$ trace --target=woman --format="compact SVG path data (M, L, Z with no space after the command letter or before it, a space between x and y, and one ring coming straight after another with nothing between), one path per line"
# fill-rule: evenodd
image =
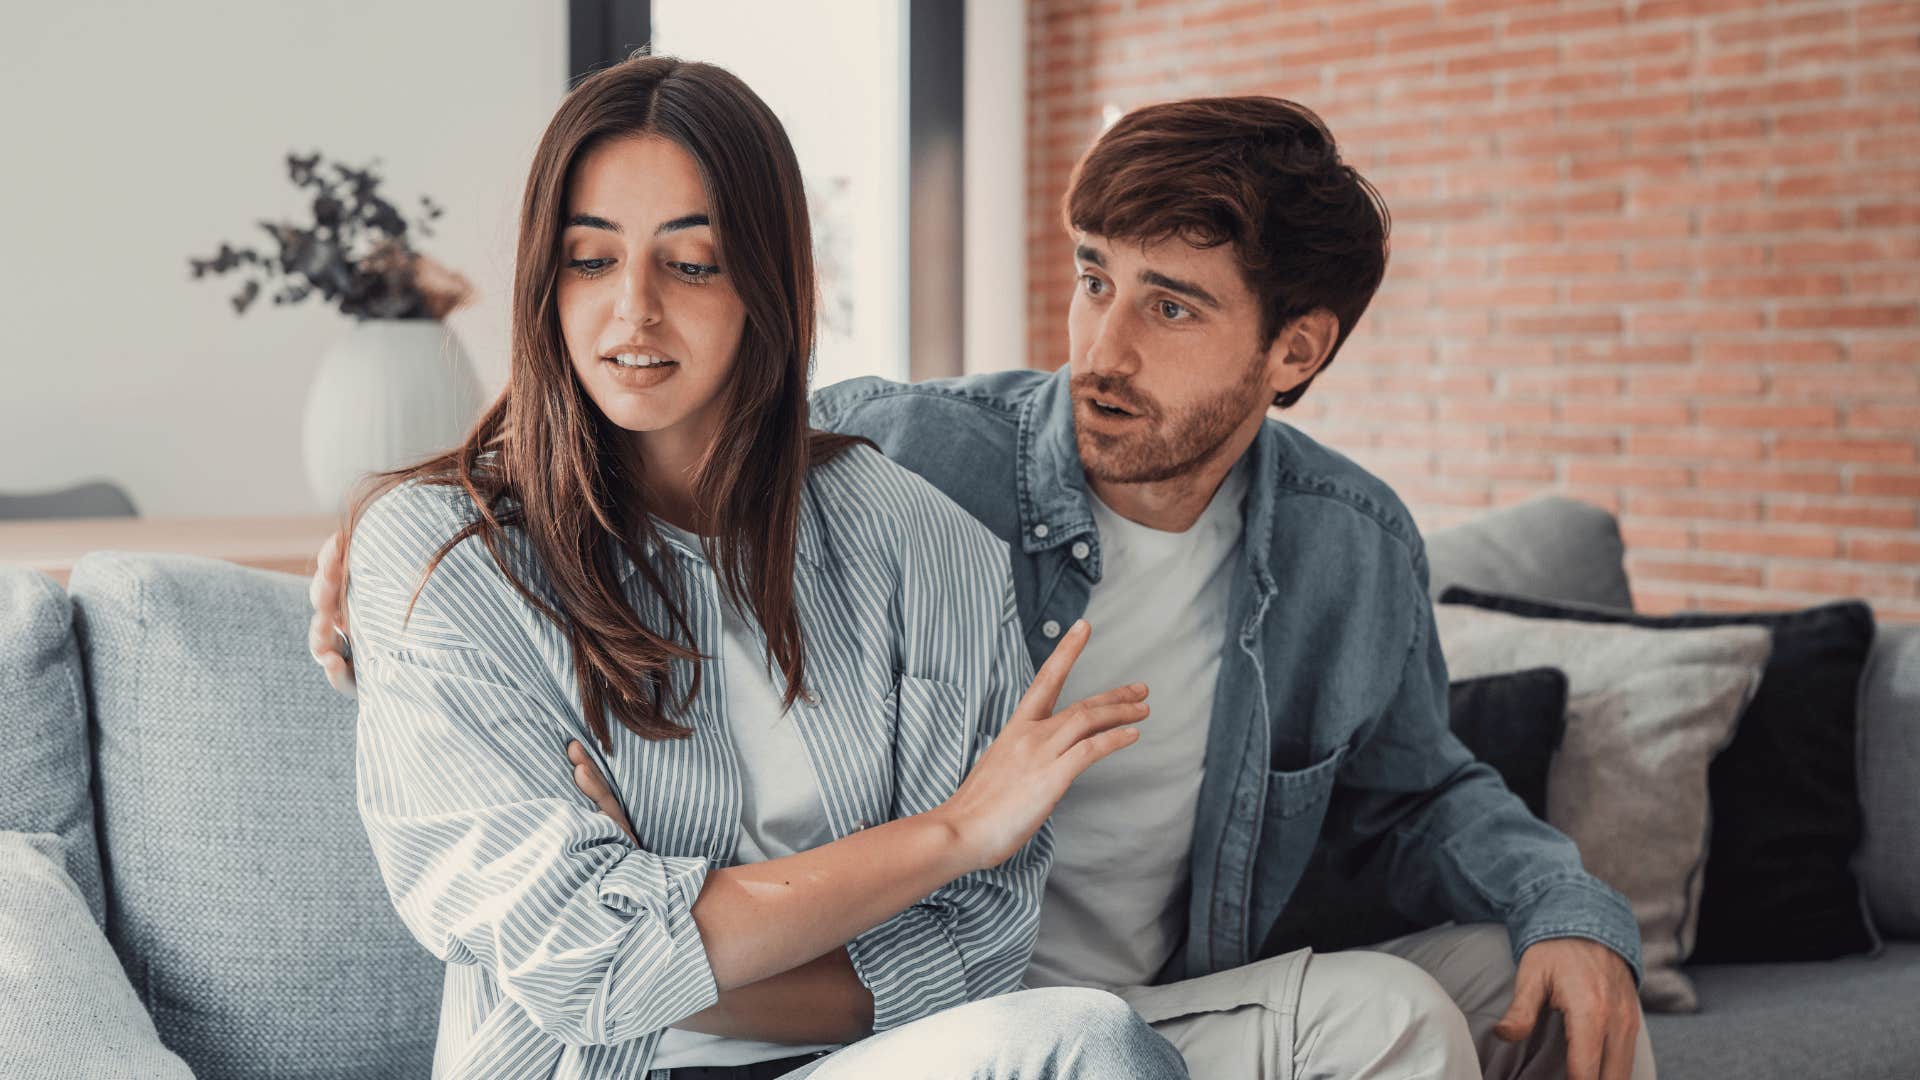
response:
M807 429L805 396L815 297L803 194L791 147L773 114L739 80L711 66L640 56L586 78L564 101L538 146L523 203L513 303L513 356L508 388L458 449L380 480L352 521L351 617L360 689L359 799L372 844L396 907L414 935L449 964L435 1075L633 1077L650 1068L760 1077L810 1067L815 1075L1184 1075L1177 1054L1112 997L1089 991L1034 991L968 1005L1017 988L1031 945L1050 847L1043 820L1081 769L1135 740L1146 688L1120 687L1051 717L1055 694L1088 632L1078 626L1022 696L1027 671L1003 549L962 510L856 441ZM624 801L631 838L574 788L569 743ZM884 1033L808 1065L810 1059L872 1031Z

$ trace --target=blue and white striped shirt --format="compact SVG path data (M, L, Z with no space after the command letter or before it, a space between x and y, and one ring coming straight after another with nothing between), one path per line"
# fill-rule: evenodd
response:
M519 595L477 538L454 547L428 580L405 626L407 605L433 552L475 514L461 490L408 483L378 500L361 519L350 548L350 615L360 693L358 784L360 810L393 902L416 939L448 964L434 1076L637 1077L649 1065L661 1029L716 1002L716 985L690 911L710 868L723 867L737 846L743 791L726 724L793 722L807 751L834 838L935 807L950 795L1009 716L1031 676L1002 542L924 481L862 446L810 471L799 529L795 590L814 702L797 704L785 717L729 716L722 678L710 670L680 721L695 732L685 740L643 741L608 716L613 752L602 756L585 723L566 637ZM876 1031L890 1028L957 1004L1017 989L1029 958L1052 840L1045 828L1009 862L959 879L847 945L856 971L873 993ZM679 573L697 648L718 656L723 602L713 571L699 555L671 540L649 552ZM585 743L629 812L638 848L574 788L564 748L571 738ZM665 611L624 556L617 556L628 599L650 626L666 627ZM551 603L553 588L517 530L504 548L521 579ZM683 663L671 672L675 689L688 685Z

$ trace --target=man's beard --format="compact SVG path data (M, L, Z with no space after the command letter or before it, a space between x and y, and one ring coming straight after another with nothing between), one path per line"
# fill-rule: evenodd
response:
M1118 484L1140 484L1167 481L1189 474L1214 458L1239 427L1271 397L1263 381L1264 368L1257 357L1248 359L1242 381L1173 415L1131 387L1125 379L1091 374L1074 376L1071 387L1077 398L1089 393L1112 398L1143 417L1140 431L1119 436L1091 431L1076 423L1076 441L1084 470L1093 480Z

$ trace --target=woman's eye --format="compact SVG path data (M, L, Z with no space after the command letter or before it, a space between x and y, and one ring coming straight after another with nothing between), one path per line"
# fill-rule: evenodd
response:
M605 272L614 260L601 258L594 259L577 259L569 260L568 267L583 277L591 278Z
M692 283L704 283L720 273L720 267L713 265L679 262L671 262L666 264L682 277Z
M1160 300L1157 306L1162 317L1170 321L1176 321L1187 316L1191 313L1182 305L1170 300Z

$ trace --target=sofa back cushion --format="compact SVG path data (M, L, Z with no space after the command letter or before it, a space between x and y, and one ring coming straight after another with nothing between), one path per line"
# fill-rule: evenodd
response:
M188 1061L201 1080L246 1077L418 1077L430 1071L443 967L410 938L391 907L357 814L354 789L355 705L332 691L306 650L304 580L199 558L97 553L80 560L70 581L78 636L89 674L110 938L166 1044Z
M0 566L0 830L57 835L63 869L80 891L96 924L104 925L104 898L89 782L90 766L84 681L79 652L72 633L72 609L66 592L50 579L23 566Z
M1605 509L1564 497L1549 495L1495 511L1426 536L1432 596L1437 599L1446 588L1457 585L1480 591L1631 610L1632 599L1624 564L1624 546L1614 517Z

